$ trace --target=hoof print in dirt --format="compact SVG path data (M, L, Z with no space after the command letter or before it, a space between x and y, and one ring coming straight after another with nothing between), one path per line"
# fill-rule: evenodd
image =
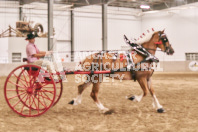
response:
M74 104L74 100L70 101L68 104L74 105L72 104Z
M109 110L104 113L105 115L109 115L115 113L115 111L111 109L112 110Z
M135 98L135 96L132 96L128 98L129 100L133 101Z
M156 110L158 111L156 112L160 113L164 113L166 111L162 108Z

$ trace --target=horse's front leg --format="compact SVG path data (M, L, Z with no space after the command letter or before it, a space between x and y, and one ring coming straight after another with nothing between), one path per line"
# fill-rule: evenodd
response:
M137 79L143 91L144 92L140 95L136 95L128 96L126 98L133 101L138 102L140 102L145 95L146 97L148 90L147 91L148 88L147 81L145 77L144 78L142 77Z
M163 108L162 104L161 106L155 94L153 86L152 85L152 81L150 77L148 80L148 87L151 94L153 98L153 103L152 104L154 108L157 108L157 112L162 113L165 111Z
M140 102L142 100L143 94L139 95L126 96L126 100L127 99L131 100L135 102Z

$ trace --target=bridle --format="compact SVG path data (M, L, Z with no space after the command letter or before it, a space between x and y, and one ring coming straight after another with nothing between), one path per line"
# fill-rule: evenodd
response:
M168 53L170 49L171 45L170 43L168 47L166 44L167 41L168 43L168 37L167 39L166 34L162 33L158 33L159 37L159 39L156 43L155 41L155 44L163 44L165 48L165 51L153 49L146 48L147 50L160 51Z
M168 37L167 39L166 34L162 33L163 34L159 33L158 32L159 38L159 42L161 39L161 41L165 48L165 51L164 52L168 53L171 46L171 45L170 43L167 47L166 42L168 42Z

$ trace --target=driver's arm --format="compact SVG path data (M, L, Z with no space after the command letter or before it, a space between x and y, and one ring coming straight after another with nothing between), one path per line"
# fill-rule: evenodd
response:
M48 55L52 53L52 51L40 51L39 53L31 55L34 57L45 57L45 55Z
M38 58L43 57L45 56L45 53L43 53L39 52L39 53L31 55L34 57L40 57Z
M39 54L46 54L46 51L40 51Z

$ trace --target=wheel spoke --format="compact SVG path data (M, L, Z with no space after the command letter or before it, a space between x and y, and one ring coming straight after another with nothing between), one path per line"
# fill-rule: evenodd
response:
M53 86L51 87L41 87L44 88L53 88Z
M43 94L45 94L46 96L43 96L41 92L41 95L42 97L51 101L53 101L44 93ZM47 96L47 97L46 97Z
M43 98L42 93L40 93L40 95L42 98L45 105L46 105L46 103L44 97Z
M38 102L38 109L40 107L39 103L39 99ZM38 98L40 98L39 92L38 94ZM36 97L35 96L35 98L36 98Z
M27 92L24 92L22 93L12 97L8 98L8 100L15 98L15 97L19 97L21 95L25 94Z
M34 76L30 76L30 78L31 78L29 82L30 82L30 87L33 87L34 83Z
M30 110L34 108L32 108L33 100L31 102L31 97L33 96L30 96L30 105L29 103L30 107L29 105ZM31 115L31 112L30 113Z
M25 105L28 99L28 95L27 97L24 103L23 104L23 108L22 106L21 113L22 113Z
M44 86L50 85L47 83L43 85L40 86L42 87L46 88ZM51 88L53 88L52 86Z
M26 96L28 95L26 93L22 98L22 99L18 101L17 103L12 106L14 108L20 101L21 103L21 100L23 100L25 97Z
M14 90L8 89L5 91L27 91L25 90L20 90L14 89L16 90L12 89Z
M34 76L32 87L34 88L36 84L35 80L36 81L35 77Z
M31 77L32 69L33 68L29 67L28 75L30 87L32 86L31 83Z
M31 114L31 105L29 108L29 117ZM29 97L29 106L31 102L31 100L30 95Z
M50 91L42 89L42 90L37 91L40 92L48 92L53 94L54 92L55 91Z
M9 80L8 82L12 84L22 88L27 88L25 87L24 87L13 82Z
M20 78L21 81L25 82L26 85L27 83L24 79Z
M28 72L25 70L24 69L22 73L27 85L29 84L25 76L27 76L29 75L25 72ZM24 74L26 73L26 75ZM30 87L30 86L29 85L29 87Z
M48 106L46 106L41 102L39 98L35 97L38 101L39 102L46 108Z
M39 115L39 109L36 104L35 102L35 98L33 97L32 97L34 105L35 105L36 109L38 112Z
M15 77L22 83L24 87L28 87L23 83L24 82L19 80L23 80L22 79L18 77L20 76L18 76L14 73L13 73ZM26 82L26 84L27 84L27 83Z
M44 96L47 96L50 100L50 97L44 92L42 93L46 95ZM48 92L51 94L54 94L50 92Z
M39 91L39 92L43 92L43 93L47 92L53 95L55 93L52 91L41 91L43 90ZM46 94L46 96L47 96L47 95Z

